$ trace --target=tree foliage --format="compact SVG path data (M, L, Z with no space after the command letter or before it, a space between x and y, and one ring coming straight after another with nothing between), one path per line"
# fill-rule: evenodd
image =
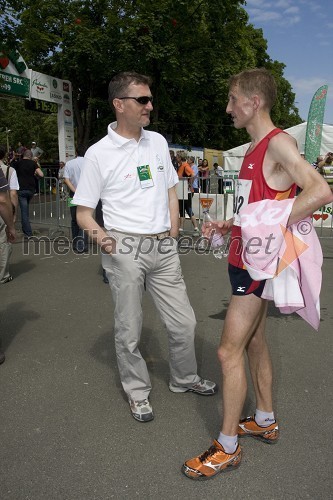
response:
M0 98L0 144L7 145L7 134L8 136L8 145L17 150L18 142L20 142L27 147L31 147L31 142L35 141L41 146L44 151L43 158L44 161L56 161L58 157L57 114L52 114L48 115L38 113L25 109L24 104L24 100L19 98Z
M266 67L274 73L279 87L279 97L272 116L277 124L284 128L301 122L294 104L295 96L288 81L283 77L284 65L277 61L272 61L267 53L267 43L260 29L255 29L248 21L248 16L242 6L243 0L160 0L156 2L141 0L18 0L9 1L2 0L1 4L8 14L1 27L4 41L15 44L31 68L72 82L74 94L74 108L77 130L77 141L87 144L94 142L105 133L107 123L111 120L111 111L107 102L107 88L110 78L119 71L132 70L151 75L153 79L154 109L151 127L165 135L171 141L191 145L226 149L247 140L246 132L235 130L225 112L229 76L246 68Z

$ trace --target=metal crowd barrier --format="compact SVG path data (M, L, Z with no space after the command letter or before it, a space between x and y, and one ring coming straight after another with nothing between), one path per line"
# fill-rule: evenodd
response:
M209 212L212 218L218 220L228 219L232 217L233 213L233 206L235 186L235 182L238 177L234 172L225 172L223 175L223 194L218 194L217 176L211 176L210 183L210 189L208 193L201 192L192 194L192 208L193 214L197 220L199 227L202 221L202 210L201 201L205 198L213 199ZM322 207L312 215L312 221L319 238L324 239L333 238L333 203ZM186 196L188 189L188 179L181 179L177 191L180 205L187 200ZM193 234L194 229L188 215L186 215L184 221L182 229L182 234L189 235Z
M69 204L69 192L67 186L60 180L55 177L45 177L39 180L39 192L35 194L30 203L30 220L32 224L47 228L48 236L52 238L63 235L70 237L71 219ZM177 193L180 205L187 206L185 204L190 194L192 213L196 219L199 230L199 234L193 235L194 230L189 215L185 213L184 221L182 229L182 233L187 236L200 237L200 230L203 218L203 207L207 202L211 203L209 210L210 215L213 219L218 220L228 219L232 217L233 213L235 178L227 177L224 180L224 193L219 195L217 183L210 182L210 192L206 193L199 192L193 193L188 193L188 178L181 179L177 187ZM313 223L320 238L333 238L333 204L327 205L312 215Z
M312 218L313 224L318 234L319 238L324 239L333 238L333 203L330 204L323 207L319 210L313 214Z
M199 192L189 192L189 182L188 178L182 178L176 188L180 207L185 209L188 204L188 199L190 201L192 212L199 225L202 221L203 215L203 206L207 205L207 198L211 204L209 209L209 213L212 218L218 220L231 218L233 213L234 187L235 179L229 179L227 189L224 189L224 193L218 193L218 182L209 182L210 190L206 193L199 190ZM189 216L185 211L184 223L182 229L185 232L193 232L193 228Z
M39 180L38 191L30 201L30 221L33 226L36 225L47 228L49 238L54 238L65 234L68 235L71 225L71 218L68 203L69 196L67 186L61 181L55 177L44 177Z

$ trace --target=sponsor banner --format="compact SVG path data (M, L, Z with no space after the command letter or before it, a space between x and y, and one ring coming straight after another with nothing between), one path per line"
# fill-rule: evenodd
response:
M310 164L314 162L320 154L320 150L322 137L322 131L326 100L328 86L324 85L317 90L312 99L309 111L307 123L305 142L305 151L304 149L305 158Z
M1 71L0 72L0 93L15 96L25 97L29 97L30 83L30 79L20 76L18 76Z
M37 99L44 100L48 102L53 102L59 104L64 104L71 109L72 104L71 93L71 86L70 82L63 80L31 70L31 97Z
M64 80L29 69L18 51L12 50L7 53L0 50L0 94L5 94L28 98L26 108L46 112L58 112L58 128L59 160L66 161L75 157L74 118L73 120L72 97L72 89L70 81Z
M329 228L333 227L332 224L332 204L328 204L330 205L326 205L319 210L314 213L312 218L314 227L329 227Z
M75 146L74 125L72 108L68 108L68 104L63 104L58 106L58 123L59 145L59 157L61 161L67 161L71 159L75 158ZM72 114L69 116L68 110Z
M72 153L75 157L75 143L74 132L73 128L66 128L65 126L65 151L68 153Z
M71 84L68 80L63 80L31 70L31 97L42 101L46 101L50 103L56 103L58 106L58 125L59 147L59 157L61 161L67 161L75 157L74 121L72 105L72 91Z

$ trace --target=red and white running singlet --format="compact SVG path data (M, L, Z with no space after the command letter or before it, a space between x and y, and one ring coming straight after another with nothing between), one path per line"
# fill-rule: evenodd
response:
M238 180L235 181L234 214L234 222L231 234L231 240L228 260L231 265L241 268L245 268L242 258L242 244L239 214L240 209L250 203L266 199L271 199L280 200L294 197L296 192L296 185L292 184L289 189L282 191L278 191L269 187L263 175L263 164L270 139L280 133L286 133L282 130L276 127L260 141L252 151L245 155L240 171Z

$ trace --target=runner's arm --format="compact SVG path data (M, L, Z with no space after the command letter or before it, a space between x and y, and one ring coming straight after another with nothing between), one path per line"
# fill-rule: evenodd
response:
M301 193L296 197L287 225L293 224L311 215L322 206L333 202L333 194L327 182L309 163L300 156L294 139L286 134L281 133L276 136L270 141L269 148L269 153L272 160L281 165L282 169L289 178L291 183L293 182L302 189Z

